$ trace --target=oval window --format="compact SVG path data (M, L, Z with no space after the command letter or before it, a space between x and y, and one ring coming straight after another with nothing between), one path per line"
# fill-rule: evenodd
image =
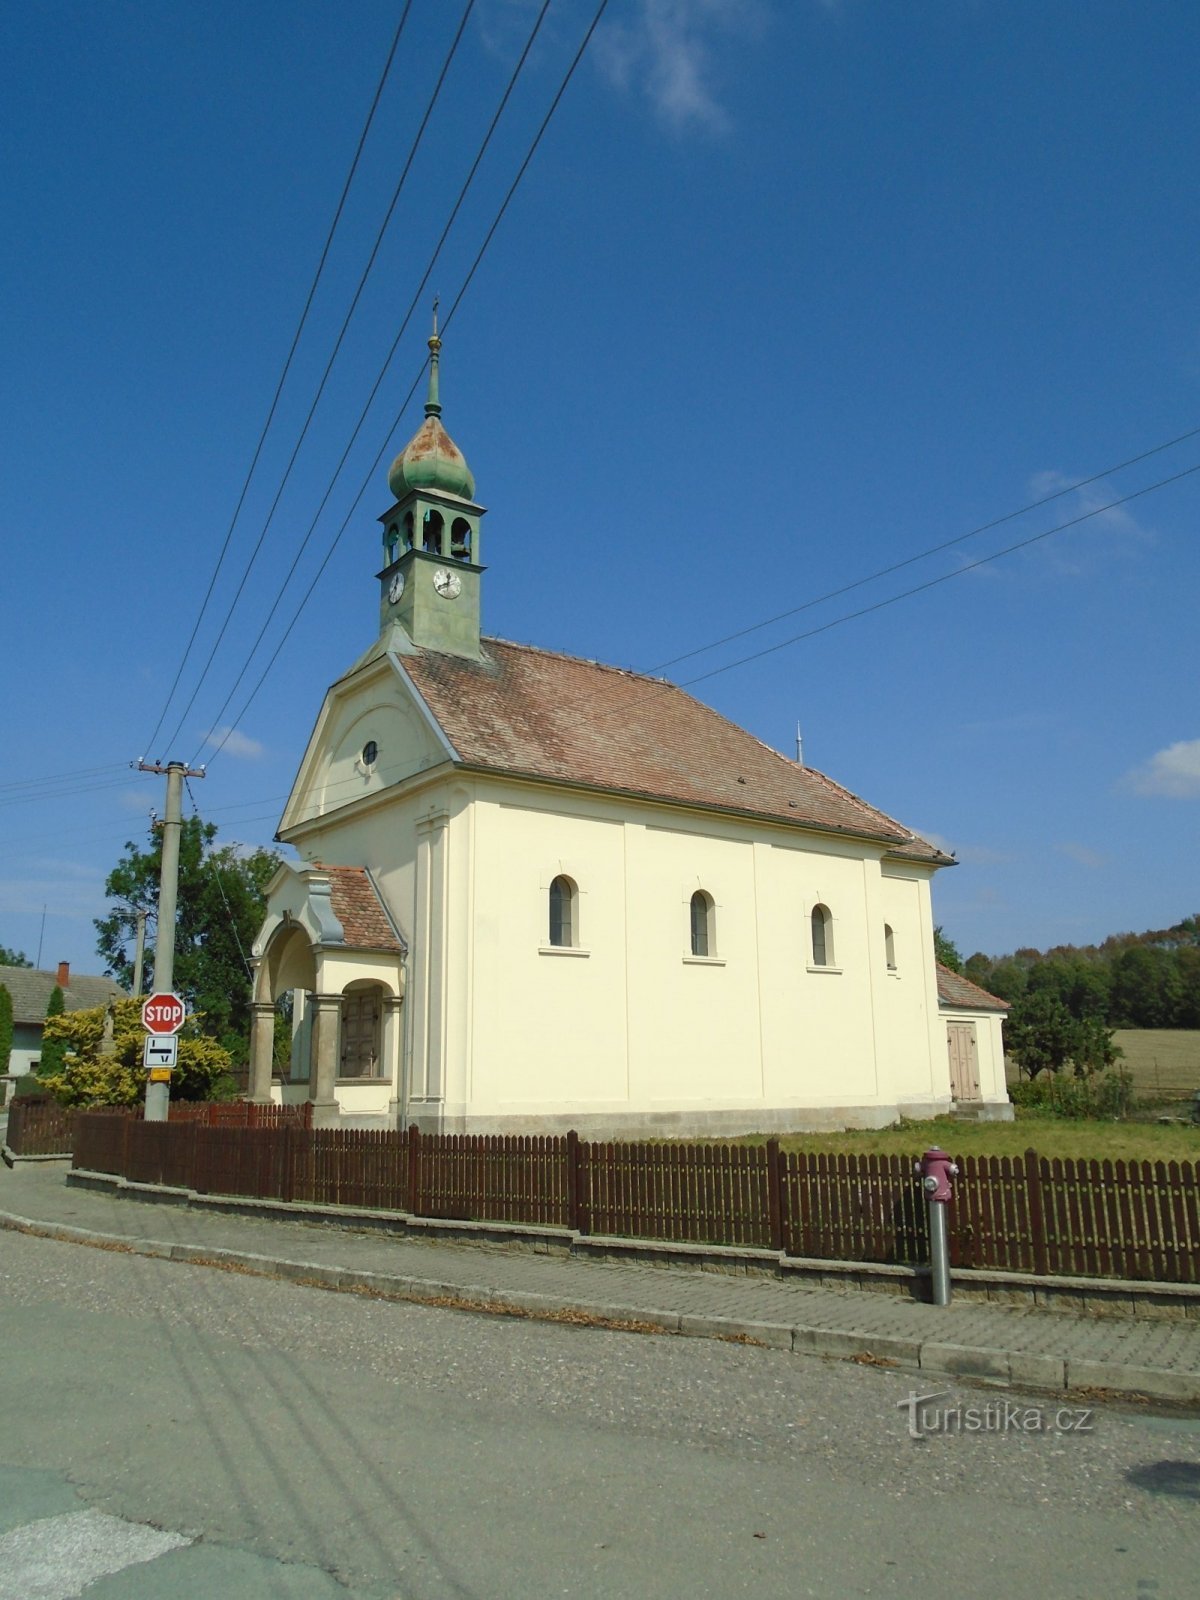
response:
M376 761L378 753L377 743L372 740L366 743L363 748L361 754L361 760L365 766L370 767L374 765Z

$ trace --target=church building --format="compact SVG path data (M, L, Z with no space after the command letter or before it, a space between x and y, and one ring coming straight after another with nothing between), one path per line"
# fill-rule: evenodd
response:
M483 516L470 469L441 422L437 331L423 425L389 469L392 506L383 518L378 638L326 695L277 832L301 857L276 873L257 944L250 1091L255 1101L311 1099L315 1125L407 1125L452 1132L579 1130L584 1136L692 1135L884 1124L969 1103L979 1115L1008 1116L998 1001L940 969L935 960L930 881L952 858L820 773L782 755L665 680L481 635ZM275 1006L288 992L294 997L292 1062L282 1082L272 1072Z

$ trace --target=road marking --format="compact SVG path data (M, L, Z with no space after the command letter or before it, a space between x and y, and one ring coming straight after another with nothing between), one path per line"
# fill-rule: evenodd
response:
M30 1522L0 1538L0 1600L72 1600L97 1579L146 1562L191 1543L187 1537L130 1522L91 1509Z

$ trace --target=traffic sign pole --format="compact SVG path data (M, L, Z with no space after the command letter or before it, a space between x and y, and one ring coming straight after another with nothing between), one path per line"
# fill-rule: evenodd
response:
M173 986L173 975L183 780L187 776L204 776L203 771L192 774L183 762L170 762L165 768L140 762L140 770L165 773L167 780L166 805L162 837L162 851L154 966L154 985L157 994L170 994ZM167 1121L169 1102L169 1082L162 1082L160 1068L154 1075L148 1076L145 1093L144 1116L146 1121Z

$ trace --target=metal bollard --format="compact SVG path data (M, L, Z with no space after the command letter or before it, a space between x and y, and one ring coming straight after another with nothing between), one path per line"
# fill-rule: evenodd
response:
M935 1305L947 1306L951 1299L951 1285L946 1208L953 1195L952 1178L958 1175L959 1169L950 1156L939 1147L935 1146L927 1150L915 1165L915 1170L920 1177L927 1200L931 1261L932 1298Z

